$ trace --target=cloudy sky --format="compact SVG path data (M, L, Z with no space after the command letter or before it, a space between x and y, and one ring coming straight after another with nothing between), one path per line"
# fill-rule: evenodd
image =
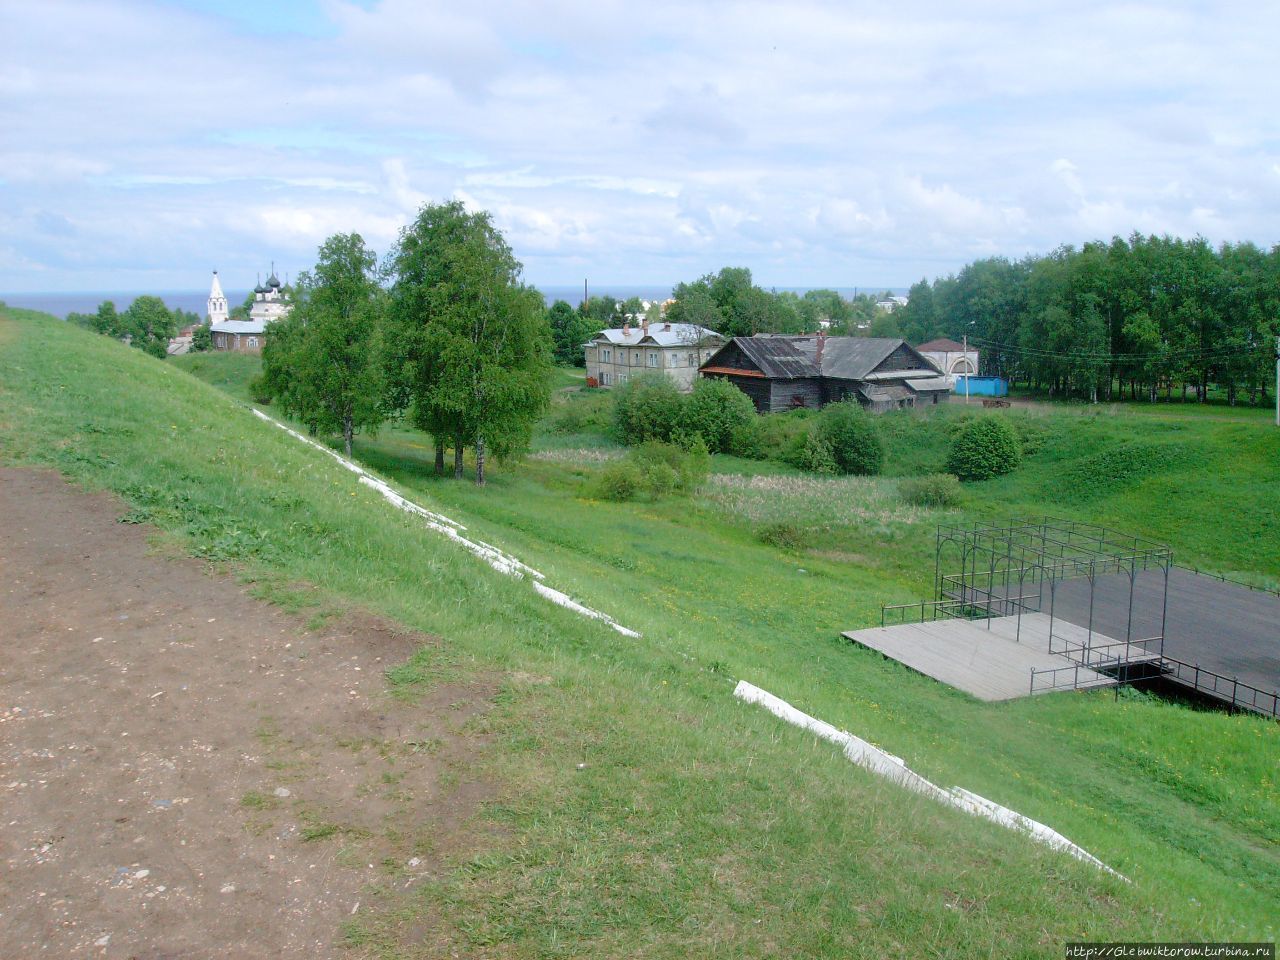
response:
M306 268L326 235L355 230L382 254L422 202L454 197L492 212L535 284L668 284L728 265L746 265L766 285L898 286L953 271L976 256L1021 254L1136 230L1271 244L1280 241L1280 111L1276 107L1280 5L1261 0L1151 4L1048 0L738 3L373 0L169 0L0 0L0 292L200 289L214 266L238 289L274 258L282 272Z

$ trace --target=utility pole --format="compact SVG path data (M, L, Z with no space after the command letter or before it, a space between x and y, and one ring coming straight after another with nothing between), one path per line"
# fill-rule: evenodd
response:
M968 360L967 339L967 331L963 337L963 359L965 372L965 403L968 404L970 392L969 386L970 376L970 365Z

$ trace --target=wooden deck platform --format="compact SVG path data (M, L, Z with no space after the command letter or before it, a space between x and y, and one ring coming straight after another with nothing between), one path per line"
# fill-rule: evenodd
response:
M1112 677L1081 666L1061 654L1050 653L1050 619L1046 614L1022 614L1020 626L1017 617L998 617L986 620L947 619L844 632L845 638L877 651L921 673L987 701L999 701L1032 695L1031 671L1070 670L1075 687L1109 686L1117 682ZM1084 629L1062 621L1053 621L1055 648L1061 649L1064 641L1105 649L1115 640L1095 632L1090 636ZM1135 646L1130 662L1154 657ZM1049 692L1049 688L1038 688L1035 693Z

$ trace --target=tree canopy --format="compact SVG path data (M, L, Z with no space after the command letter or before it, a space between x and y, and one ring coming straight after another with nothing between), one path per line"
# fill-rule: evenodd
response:
M315 431L340 432L349 457L355 431L374 428L386 418L387 404L381 348L381 310L383 295L376 278L376 256L357 233L331 235L320 248L314 271L300 276L294 291L295 305L287 317L273 322L263 350L263 379L268 391L289 415L299 418Z
M452 440L455 453L455 475L461 475L463 447L472 446L475 452L477 484L485 483L485 460L490 453L501 458L527 450L535 421L549 402L552 337L541 293L521 282L522 268L487 212L469 213L461 202L425 204L412 224L404 229L390 263L392 319L395 326L401 395L417 423L437 438L437 465L443 461L443 440Z
M1153 399L1162 388L1168 396L1176 384L1204 399L1210 382L1223 386L1233 404L1242 390L1264 402L1274 366L1273 341L1280 316L1280 246L1265 252L1252 243L1226 244L1214 250L1204 239L1136 235L1089 243L1015 261L997 257L974 261L955 275L913 285L908 306L895 313L902 335L917 343L939 336L968 340L981 351L983 371L1047 388L1051 393L1096 399L1123 391Z

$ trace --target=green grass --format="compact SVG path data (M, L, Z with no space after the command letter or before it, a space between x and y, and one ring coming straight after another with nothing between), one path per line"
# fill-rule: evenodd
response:
M891 478L763 498L760 510L793 511L804 501L822 544L806 553L783 552L756 539L754 522L714 496L634 504L592 503L580 494L599 464L563 458L496 467L488 489L433 478L428 440L399 427L356 442L358 456L392 475L401 488L545 571L549 581L644 633L634 641L554 607L391 508L334 464L176 368L57 321L0 320L0 461L51 465L87 487L112 489L191 551L233 565L267 594L291 598L302 583L323 607L358 603L445 639L388 674L405 696L425 685L477 672L507 676L486 727L494 741L481 766L500 786L480 848L411 900L386 892L349 935L389 956L413 955L397 945L397 931L423 917L458 939L465 954L500 949L513 956L1059 956L1066 939L1275 939L1274 905L1280 897L1280 805L1274 783L1280 747L1275 723L1175 706L1140 694L1064 694L985 705L838 640L839 631L875 621L881 602L921 595L930 574L933 512L901 513ZM1064 508L1172 540L1180 552L1274 576L1277 530L1261 523L1277 441L1260 428L1210 421L1148 436L1137 419L1047 415L1039 448L1016 475L970 488L961 514L1058 509L1041 487L1062 468L1132 440L1191 447L1173 485L1195 483L1191 463L1233 494L1231 519L1216 498L1142 506L1141 497L1165 488L1157 475ZM1130 887L1000 829L911 796L848 765L834 749L730 698L734 680L743 677L894 752L938 782L963 785L1056 828L1135 880ZM935 470L933 447L904 427L889 449L899 474ZM921 434L944 436L954 412L919 423ZM1250 553L1228 552L1226 538L1251 526ZM429 845L430 830L406 822L403 833ZM556 449L613 449L595 430L596 442Z
M261 372L261 359L259 355L217 351L217 352L190 353L168 359L169 363L207 382L246 403L253 403L249 388L250 381Z

